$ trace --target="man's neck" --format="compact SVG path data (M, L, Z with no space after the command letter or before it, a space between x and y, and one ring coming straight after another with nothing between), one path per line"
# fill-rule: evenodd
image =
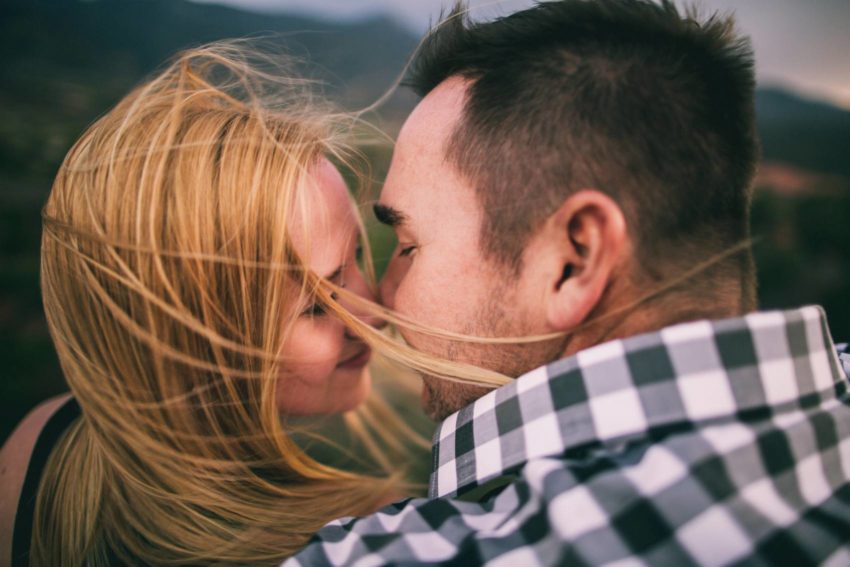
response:
M602 302L599 309L588 318L589 321L598 321L583 328L570 337L562 354L562 358L574 355L580 351L605 342L660 330L666 327L687 322L705 319L714 320L742 316L745 312L738 301L719 301L714 298L705 298L685 297L681 294L668 293L628 309L624 309L630 302L624 300L609 306Z

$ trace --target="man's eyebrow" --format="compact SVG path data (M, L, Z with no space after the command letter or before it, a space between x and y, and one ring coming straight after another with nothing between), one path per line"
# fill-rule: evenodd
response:
M377 202L373 207L373 211L377 220L383 224L394 228L404 224L407 222L408 218L405 214L392 207Z

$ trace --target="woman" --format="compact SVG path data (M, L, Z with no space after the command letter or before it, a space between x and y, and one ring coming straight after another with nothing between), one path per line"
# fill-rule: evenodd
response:
M361 274L356 253L363 229L339 171L331 164L350 157L338 140L347 127L342 117L318 106L301 81L275 78L251 66L243 52L231 44L189 51L98 120L71 149L60 170L43 213L42 290L48 323L73 399L41 408L4 451L4 469L21 467L16 482L23 494L13 510L15 559L37 565L276 563L301 546L316 529L336 517L364 514L410 489L387 453L405 446L397 439L380 439L381 431L403 432L404 424L369 395L369 345L388 340L371 328L378 319L355 314L351 302L372 300L372 287ZM345 413L351 426L343 443L368 448L345 470L312 459L295 439L297 417ZM381 428L369 428L368 416L381 421Z

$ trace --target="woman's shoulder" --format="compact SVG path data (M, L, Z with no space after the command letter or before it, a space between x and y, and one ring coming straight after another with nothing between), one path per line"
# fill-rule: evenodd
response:
M0 567L11 565L13 541L15 537L15 527L21 502L22 491L37 491L40 470L57 439L79 413L70 394L65 394L43 402L29 413L20 423L6 441L0 451L0 551ZM33 474L32 468L39 468L38 474Z

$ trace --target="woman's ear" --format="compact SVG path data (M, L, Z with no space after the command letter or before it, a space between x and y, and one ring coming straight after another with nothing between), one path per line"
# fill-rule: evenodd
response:
M546 303L547 324L555 330L567 331L580 325L597 306L617 267L626 253L628 236L625 218L621 209L610 197L597 190L582 190L570 196L550 218L546 229L555 232L551 241L557 248L549 258L556 259L561 264L552 273L559 274L549 282Z

